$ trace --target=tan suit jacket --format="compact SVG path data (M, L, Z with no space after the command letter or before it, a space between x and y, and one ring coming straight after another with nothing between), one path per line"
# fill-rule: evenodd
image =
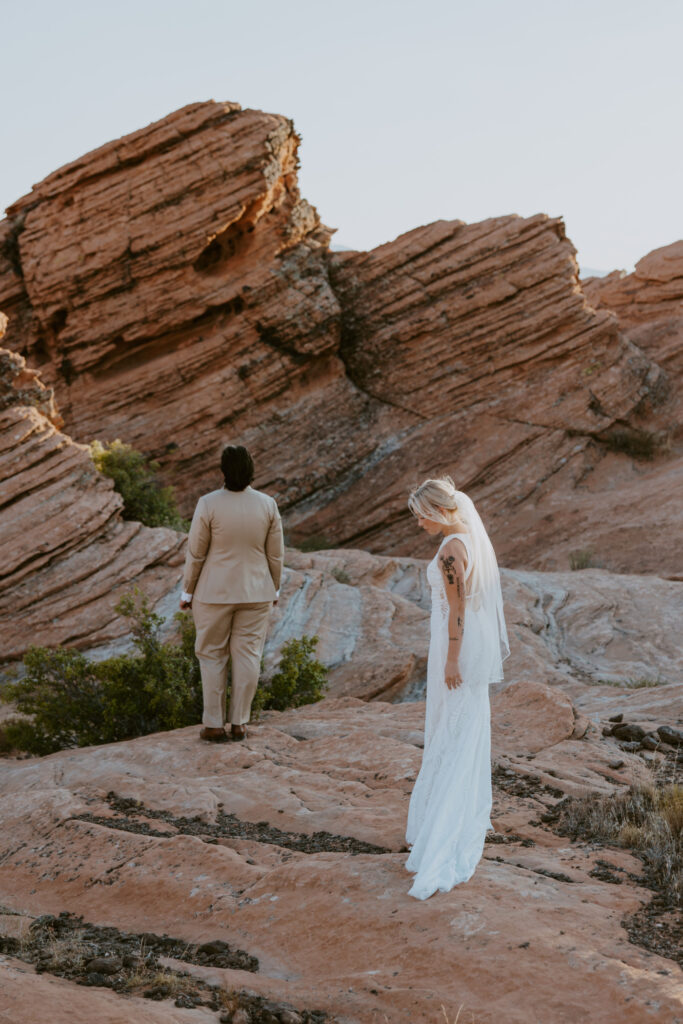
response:
M222 488L202 496L197 503L189 534L182 589L202 602L222 604L274 601L280 584L284 553L284 547L281 521L276 501L271 496L247 486L243 491L235 492Z

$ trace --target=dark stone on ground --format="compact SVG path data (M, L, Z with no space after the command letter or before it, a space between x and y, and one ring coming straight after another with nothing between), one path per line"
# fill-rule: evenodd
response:
M656 730L661 741L673 746L683 746L683 730L677 729L671 726L663 725Z
M640 741L645 734L645 730L639 725L628 723L621 723L614 726L612 733L617 739L627 741Z

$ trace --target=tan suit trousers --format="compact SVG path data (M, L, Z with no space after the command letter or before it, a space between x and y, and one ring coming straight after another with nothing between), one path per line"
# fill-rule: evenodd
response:
M206 603L193 599L192 608L196 631L195 652L200 664L204 703L203 724L213 728L222 728L225 723L225 708L228 661L232 663L231 693L227 719L231 724L242 725L249 721L252 701L258 684L261 657L265 641L269 617L273 602L230 604Z

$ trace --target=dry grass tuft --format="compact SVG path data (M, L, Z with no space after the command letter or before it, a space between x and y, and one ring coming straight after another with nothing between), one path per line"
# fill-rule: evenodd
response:
M632 786L626 791L607 796L595 794L582 798L568 801L561 811L560 824L573 834L613 843L638 852L658 885L679 902L683 894L683 784Z
M182 994L191 994L196 991L197 983L191 976L179 974L168 970L156 968L146 968L142 963L126 981L124 991L131 992L141 989L153 989L162 988L165 998L176 998Z
M596 680L590 680L590 685L598 685L611 686L624 689L630 689L649 688L667 685L667 680L659 678L655 679L648 677L631 677L626 679L614 680L600 678Z
M577 549L569 552L569 561L571 570L579 570L596 567L601 567L601 563L595 557L591 549Z

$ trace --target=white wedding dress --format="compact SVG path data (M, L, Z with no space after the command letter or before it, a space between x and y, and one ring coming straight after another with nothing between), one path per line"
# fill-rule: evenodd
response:
M410 800L405 840L411 849L405 865L407 870L416 873L409 895L425 900L437 890L446 891L470 878L482 856L486 832L493 828L490 819L492 800L490 752L490 719L489 682L498 674L499 638L490 618L474 606L468 585L473 566L471 537L466 533L452 533L444 538L427 570L432 596L431 629L427 676L425 734L422 763ZM441 549L451 537L460 537L467 550L464 629L459 658L459 668L463 683L453 690L445 685L445 666L447 657L449 608L442 573L437 562Z

